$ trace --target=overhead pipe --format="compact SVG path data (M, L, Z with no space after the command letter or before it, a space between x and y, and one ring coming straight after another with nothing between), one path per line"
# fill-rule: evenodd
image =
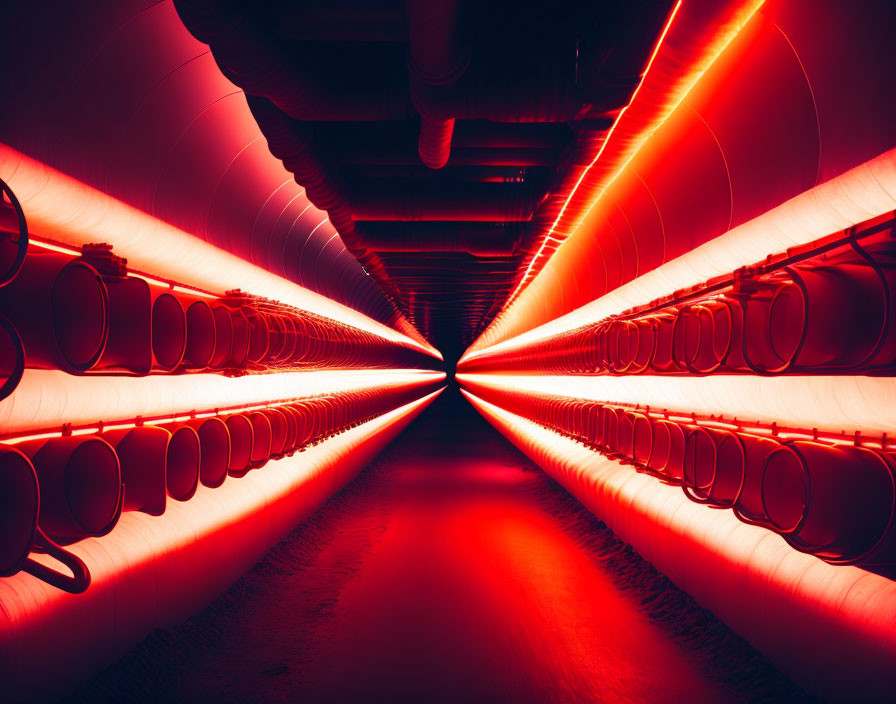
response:
M251 95L266 97L292 117L303 120L341 120L364 121L407 118L414 115L406 84L397 68L401 66L401 49L390 51L374 44L355 49L355 61L347 61L346 46L340 45L332 50L339 53L330 60L322 60L320 53L328 48L315 43L290 45L287 61L287 44L253 18L248 8L236 5L224 6L212 0L176 0L174 4L183 23L197 40L209 45L224 76ZM308 66L318 69L310 72Z
M417 149L417 136L406 129L406 123L394 122L366 122L353 125L349 132L337 123L317 123L312 126L314 138L326 143L339 164L363 164L420 165ZM541 166L556 166L560 152L568 143L572 133L567 123L497 122L481 120L470 120L457 123L452 143L452 156L456 149L469 156L506 150L539 153L542 160L547 152L553 156ZM477 160L472 163L479 166L490 162Z
M535 180L542 184L555 167L548 169L537 169L479 164L464 166L456 166L443 175L433 176L420 164L405 165L389 163L380 165L359 165L348 167L344 164L340 164L340 173L345 182L367 182L382 179L429 179L446 185L460 182L483 183L517 183L529 180Z
M268 143L270 151L295 176L296 182L305 188L307 197L317 207L325 211L340 235L344 244L368 272L374 276L387 295L394 300L400 300L400 292L391 285L388 275L381 262L355 233L353 212L344 194L344 189L334 180L327 165L323 164L316 154L306 128L282 112L272 101L265 97L247 94L246 99L250 109Z
M315 151L312 138L303 124L286 116L268 98L247 94L246 99L252 114L264 134L272 154L282 161L287 170L293 173L298 183L304 187L308 198L319 209L327 211L331 221L340 233L350 233L352 226L352 213L342 194L342 189L332 178L329 170L321 161Z
M500 167L546 167L555 168L559 158L558 149L554 148L528 147L461 147L457 145L458 140L456 132L453 136L451 150L446 166L473 167L485 166ZM362 146L356 151L343 151L344 147L340 145L333 145L334 150L338 150L338 160L342 165L354 167L385 166L413 166L418 164L420 159L419 151L404 150L398 151L393 145L367 144Z
M449 189L435 184L416 181L403 181L395 182L380 181L355 188L348 197L354 217L359 220L450 221L476 222L527 221L531 219L536 203L536 194L529 184L453 183Z
M453 116L441 116L429 110L428 101L434 91L450 95L457 91L459 83L470 62L471 48L470 29L465 21L463 0L439 0L434 2L423 0L405 0L408 26L409 49L408 64L411 98L421 117L418 150L421 159L430 169L439 169L445 166L450 156L455 120Z
M298 6L291 2L276 2L266 6L272 21L271 28L278 36L294 41L375 42L386 42L399 43L407 40L407 20L402 7L397 3L369 3L364 0L337 0L322 4Z
M369 248L378 252L463 252L482 257L507 257L514 254L525 227L514 223L467 223L461 226L451 222L382 222L369 221L355 223L359 233Z
M395 283L382 259L353 230L351 201L308 147L308 136L317 137L317 128L288 125L283 131L267 123L284 118L286 123L330 118L371 121L369 112L359 112L354 100L315 99L313 91L323 85L339 85L342 96L368 92L394 69L386 56L372 56L372 62L386 62L376 78L367 77L367 53L350 58L340 46L338 56L323 59L320 54L334 49L316 42L312 47L284 43L248 10L223 10L219 16L207 4L186 2L178 6L185 23L197 38L208 43L226 75L250 95L269 104L272 113L267 122L254 111L274 153L283 158L316 206L327 209L347 248L380 285L392 302L401 301L400 285ZM492 53L485 46L480 54L481 63L458 96L446 100L444 95L421 99L418 104L423 116L421 149L427 162L441 165L449 150L449 129L455 117L515 120L568 120L585 111L576 80L576 49L572 31L564 31L564 41L543 46L543 42L525 43L525 49L509 43ZM407 95L389 94L374 96L375 110L407 101ZM435 144L440 156L426 157L428 144ZM312 91L300 100L294 98L310 82ZM360 81L351 75L353 63L356 71L364 74ZM290 140L289 133L297 130L306 133ZM389 54L391 47L380 48L380 53ZM410 316L407 305L396 304ZM528 219L532 212L529 208L523 218ZM513 69L511 77L507 75L508 66ZM498 292L490 295L496 301Z
M583 106L576 81L576 46L572 30L560 42L522 46L506 43L493 53L484 52L465 70L466 41L461 31L439 34L424 23L431 19L458 25L460 2L421 3L407 8L409 20L418 24L409 28L413 60L420 59L420 67L411 71L411 92L403 74L402 52L387 44L362 46L350 57L343 46L312 43L287 44L250 17L244 8L225 8L208 0L176 0L175 6L186 27L197 40L209 45L225 76L248 94L267 98L285 114L300 121L364 121L405 120L414 115L414 106L423 106L426 114L442 119L484 119L500 122L562 122L575 118ZM445 139L448 127L443 124L432 136ZM507 52L513 52L515 61L508 63Z
M562 150L568 143L572 133L567 123L490 122L483 120L468 120L455 125L449 162L450 166L495 167L515 167L540 166L556 168ZM410 167L419 165L418 138L408 134L403 123L379 122L375 123L356 123L349 132L339 128L338 124L315 124L312 132L314 139L322 141L336 162L344 166Z

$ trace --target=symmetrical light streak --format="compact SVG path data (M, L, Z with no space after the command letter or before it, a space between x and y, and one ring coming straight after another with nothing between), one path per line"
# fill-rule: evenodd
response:
M514 303L519 293L528 283L537 264L551 241L559 245L574 234L591 211L612 184L624 171L650 137L682 103L693 88L763 4L765 0L754 0L741 21L729 28L717 51L690 76L688 82L670 107L666 110L635 139L621 165L600 187L597 195L584 212L577 219L567 233L555 237L555 232L570 203L593 167L599 162L626 112L634 104L682 4L679 0L673 9L661 33L643 73L642 78L626 107L621 110L594 158L582 172L565 201L558 215L543 239L536 253L531 259L522 277L504 305L504 310Z
M441 359L441 354L429 345L425 345L354 310L260 268L31 158L0 143L0 177L10 185L21 203L31 232L51 243L79 248L85 244L104 242L114 245L114 253L127 259L131 265L162 280L166 277L209 291L225 291L238 288L247 293L272 299L361 329L385 339L411 345L431 356Z
M692 412L702 415L716 414L743 422L777 423L811 430L815 428L832 433L861 431L878 436L896 431L896 379L887 377L843 376L780 376L772 377L737 375L681 376L552 376L489 374L456 374L459 383L474 390L478 384L488 388L540 393L599 402L638 405L656 410L676 411L688 415Z
M192 411L265 404L274 399L302 398L386 386L424 385L445 378L445 373L419 370L333 370L249 375L231 378L215 374L199 374L179 376L159 375L140 377L114 376L72 376L59 371L27 369L16 393L0 403L0 426L4 434L17 434L70 424L74 426L141 417L189 415Z
M593 160L582 171L564 202L559 212L542 241L536 253L531 259L523 275L505 303L505 307L511 305L515 300L519 292L527 283L533 269L551 240L558 245L564 241L565 237L555 238L554 232L583 181L594 166L600 160L620 121L633 102L635 101L644 81L681 6L683 0L678 0L671 12L656 43L642 74L642 78L632 95L627 105L621 109L605 137ZM598 197L599 200L603 193L622 171L637 151L637 147L629 159L607 183ZM650 134L645 134L644 141L648 138Z
M197 413L163 413L155 416L143 414L132 418L112 421L89 421L83 424L66 423L61 429L48 432L0 433L0 443L11 445L23 442L67 435L77 436L108 432L112 430L132 428L142 425L163 425L173 423L182 423L197 419L212 417L223 417L236 413L247 413L258 410L282 407L310 400L342 396L348 393L363 391L387 392L410 387L430 388L433 384L443 380L445 375L437 373L433 376L401 382L391 378L388 382L370 386L356 387L341 391L329 390L315 394L290 397L279 397L268 402L229 405L224 407L217 407L212 411Z
M791 247L808 244L816 240L896 209L896 149L893 149L797 196L753 219L629 282L609 293L567 314L512 338L477 350L470 349L460 360L472 359L486 351L511 350L554 335L560 334L639 306L756 262L771 254L785 251Z

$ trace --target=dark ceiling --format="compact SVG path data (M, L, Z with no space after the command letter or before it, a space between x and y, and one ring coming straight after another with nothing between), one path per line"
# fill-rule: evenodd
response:
M191 34L209 46L224 75L242 89L273 154L285 164L316 206L327 211L344 242L423 334L450 360L455 359L492 319L518 280L521 267L558 211L582 168L589 163L619 110L628 103L672 5L671 0L619 0L583 2L568 0L469 2L458 0L339 0L311 3L288 0L175 0L178 13Z

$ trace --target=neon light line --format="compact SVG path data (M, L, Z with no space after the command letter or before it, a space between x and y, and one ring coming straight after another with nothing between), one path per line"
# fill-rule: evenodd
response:
M649 71L682 4L682 0L679 0L672 12L645 69L644 76L633 94L629 103L619 114L596 156L580 176L538 250L531 260L523 276L504 306L502 310L506 310L516 299L522 289L528 282L534 266L543 254L551 237L584 179L599 160L624 114L633 103L645 81ZM622 165L604 185L583 215L568 234L560 240L560 245L574 234L609 188L633 160L649 137L660 128L682 103L694 87L761 7L765 0L760 0L731 34L703 69L694 75L693 79L673 106L660 121L650 129L643 132L639 143Z

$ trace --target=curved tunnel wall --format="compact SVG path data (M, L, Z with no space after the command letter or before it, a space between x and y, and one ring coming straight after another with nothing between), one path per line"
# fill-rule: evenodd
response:
M416 335L343 246L325 214L315 209L266 146L241 93L225 80L207 50L188 36L170 2L103 3L88 12L61 3L11 11L3 49L5 64L30 66L0 80L2 95L17 106L0 117L1 160L15 149L110 197L89 199L96 209L72 210L74 220L121 206L151 214L177 237L190 233L257 266L285 277L366 313L410 335ZM629 283L821 183L838 187L841 174L892 149L896 99L880 85L895 64L888 31L893 15L886 3L815 4L808 0L768 1L661 128L653 135L542 273L480 341L480 348L553 320ZM138 426L152 409L166 425L197 421L196 413L218 415L218 399L267 405L260 414L242 406L224 414L257 418L250 437L265 437L275 473L303 464L297 460L278 465L273 449L274 426L260 417L279 418L284 378L270 375L262 381L255 377L201 379L161 376L136 382L154 400L107 417ZM25 418L20 429L63 436L81 399L97 400L96 388L124 396L134 380L66 378L62 383L29 368L19 391L0 411L0 419ZM835 414L830 432L860 431L881 430L889 417L874 411L892 393L888 384L873 384L874 393L836 394L836 409L858 397L872 407L854 415ZM606 392L618 404L624 386L634 403L672 398L673 411L695 414L695 386L689 378L678 390L625 382ZM326 438L362 420L353 417L334 422L335 404L322 399L292 419L293 426L312 421ZM740 386L721 387L716 376L701 412L756 413L757 403L732 404ZM46 405L47 427L27 418L44 379L62 393L59 413ZM610 501L588 505L616 515L635 538L650 541L652 527ZM713 592L711 578L682 585L731 606L727 593ZM203 405L179 402L194 384L205 384ZM775 608L786 608L788 583L768 590ZM33 576L20 572L3 584L25 585L15 599L35 586ZM801 383L801 391L832 395L823 378ZM101 553L117 542L117 534L84 544ZM42 20L46 12L56 12L58 36L47 35ZM852 633L866 622L846 616L838 623ZM78 602L40 587L67 610ZM787 386L764 382L758 392L774 395ZM812 405L811 417L798 421L808 433L820 412ZM87 402L83 420L95 423L97 411ZM234 419L231 448L243 446L238 429ZM252 520L263 525L262 502L253 507ZM771 411L769 433L787 414ZM268 462L249 447L244 461ZM331 382L317 389L327 399L336 393ZM103 434L102 425L76 428L77 432ZM227 493L244 480L237 466ZM836 621L835 608L826 603L819 610ZM606 402L605 392L593 383L588 390ZM129 514L121 526L149 519ZM89 560L89 550L77 545L72 552ZM659 553L651 559L661 565L673 558ZM222 509L222 520L231 520L233 505ZM880 611L891 620L890 596ZM849 567L853 586L864 577ZM556 407L573 412L574 406L564 399ZM260 548L257 540L246 545L247 555ZM167 520L187 514L176 507ZM198 270L211 268L199 255ZM45 642L32 651L37 662ZM576 397L585 392L574 378ZM262 483L260 471L247 481ZM23 618L14 628L30 628ZM97 589L86 600L100 599Z
M45 4L19 3L5 10L1 64L28 69L2 72L0 94L11 108L0 115L0 141L87 184L255 264L411 334L415 333L343 244L326 214L313 206L293 178L271 154L241 91L225 79L206 47L190 37L171 2L128 1L91 3L89 9L62 1ZM45 22L51 12L55 21Z
M767 0L599 197L585 204L583 223L564 240L541 271L459 360L457 379L478 410L645 557L812 692L833 701L890 700L893 692L893 540L896 476L890 396L896 359L891 351L896 192L896 104L891 91L896 54L886 36L896 17L892 2L847 3ZM847 290L864 276L875 292L862 300ZM853 552L836 550L864 531L875 534ZM758 361L764 343L776 350L768 365ZM777 287L800 289L800 296L777 295ZM798 523L780 510L799 507ZM788 334L795 343L792 356L783 343Z
M0 323L6 335L0 348L0 544L0 660L3 694L24 700L61 695L160 625L182 619L228 587L261 554L354 474L430 402L444 375L403 366L437 366L438 353L424 341L344 246L325 213L316 209L280 162L271 155L240 91L226 81L204 46L191 39L170 2L98 2L86 7L59 2L40 7L21 2L3 12L0 96L6 108L0 116L0 240L4 262L24 256L0 281ZM57 295L57 285L73 269L85 275L96 295ZM69 337L78 351L90 344L90 357L63 364ZM49 662L59 663L55 677L36 682ZM193 309L207 312L203 326L188 317ZM166 319L158 302L177 303ZM268 358L285 364L276 368L254 363ZM162 355L169 338L176 355ZM279 310L257 316L258 306ZM186 353L203 342L205 353Z
M566 314L784 202L896 146L896 98L887 87L894 81L896 51L887 36L895 17L891 5L870 0L854 3L816 3L809 0L770 0L760 9L595 204L578 230L560 246L543 270L483 334L470 350L482 349Z

